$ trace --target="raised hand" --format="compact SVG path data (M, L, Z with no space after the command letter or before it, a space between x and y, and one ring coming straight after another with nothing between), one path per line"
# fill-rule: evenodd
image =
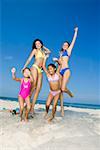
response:
M16 72L16 68L14 66L11 70L12 73L15 73Z
M46 60L49 56L49 54L46 54L45 57Z
M78 32L78 27L76 27L74 28L75 32Z
M58 58L55 58L54 56L53 61L58 61Z

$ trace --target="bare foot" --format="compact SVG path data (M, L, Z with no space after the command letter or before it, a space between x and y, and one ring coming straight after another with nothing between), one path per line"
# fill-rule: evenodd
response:
M25 118L25 122L28 122L28 120L29 119Z
M45 119L47 119L48 115L47 111L44 116Z
M54 117L52 115L48 118L48 122L51 122L52 121Z
M70 97L74 97L73 93L68 89L66 87L66 91L67 93Z
M29 115L31 118L34 118L34 112L30 112Z
M21 121L20 119L21 122L25 121L21 116Z
M33 109L31 109L29 115L30 113L30 117L34 118L35 112Z
M73 93L70 93L70 97L74 97Z
M70 97L74 97L74 96L72 92L68 91L68 93Z

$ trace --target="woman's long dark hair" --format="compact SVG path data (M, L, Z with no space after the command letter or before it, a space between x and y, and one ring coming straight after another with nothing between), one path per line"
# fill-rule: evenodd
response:
M68 48L70 45L71 44L67 41L63 42L66 43L68 43ZM64 51L63 50L63 48L61 48L60 52Z
M35 45L36 41L39 41L41 44L42 45L41 48L43 48L43 42L39 39L35 39L33 42L32 46L32 50L35 49L36 49L36 43Z

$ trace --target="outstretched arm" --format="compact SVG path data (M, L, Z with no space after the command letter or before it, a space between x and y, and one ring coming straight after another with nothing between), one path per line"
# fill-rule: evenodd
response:
M59 73L61 68L61 63L60 59L56 58L53 58L53 62L54 60L58 65L57 71L55 72Z
M70 56L75 43L77 35L78 29L78 27L77 27L73 30L75 30L75 32L71 43L68 49L67 48L68 54Z
M61 67L60 63L59 65L58 63L57 72L58 73L60 73Z
M31 60L35 54L36 50L34 49L31 53L26 62L23 68L23 69L27 67Z
M49 49L44 46L43 45L43 49L44 49L46 54L50 54L51 52Z
M15 68L12 68L11 73L12 71L12 76L13 80L20 82L21 82L21 78L17 78L15 72L16 74L16 72Z

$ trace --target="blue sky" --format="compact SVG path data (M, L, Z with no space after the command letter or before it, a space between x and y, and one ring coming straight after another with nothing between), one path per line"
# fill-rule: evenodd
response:
M47 63L48 64L52 61L52 57L59 56L59 51L64 41L67 40L71 42L74 32L74 27L78 25L79 29L78 36L71 56L69 64L72 72L72 75L68 84L68 88L73 92L75 96L73 99L69 98L65 93L64 96L64 101L70 102L83 103L100 104L99 86L100 82L99 73L99 66L100 62L99 58L100 52L100 27L99 29L100 23L100 17L99 12L100 8L100 4L99 0L0 0L1 13L0 14L0 73L0 96L13 97L17 97L20 84L12 80L10 71L13 66L15 66L17 70L17 76L22 77L20 70L21 70L25 62L31 51L31 47L32 43L35 38L40 38L44 43L44 45L51 49L52 53ZM48 83L46 79L45 74L43 74L44 78L43 79L43 84L42 89L39 96L39 99L44 99L46 100L49 89ZM29 66L31 66L34 61L33 59Z

